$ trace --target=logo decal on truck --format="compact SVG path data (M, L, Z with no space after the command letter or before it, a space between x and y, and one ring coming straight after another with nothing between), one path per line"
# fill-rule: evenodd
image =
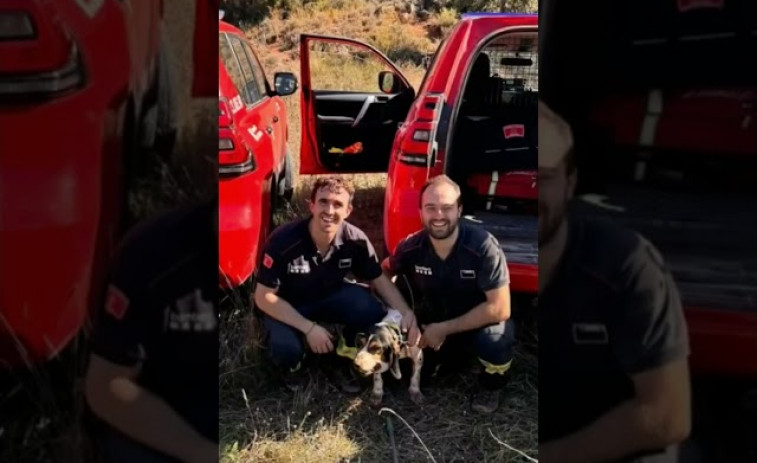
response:
M248 131L255 141L259 141L263 134L263 133L256 125L252 125L248 130Z

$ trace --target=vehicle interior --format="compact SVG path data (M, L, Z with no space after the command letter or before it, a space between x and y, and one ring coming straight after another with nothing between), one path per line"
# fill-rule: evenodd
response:
M414 90L397 77L384 92L381 87L380 71L392 71L388 66L371 53L369 49L356 43L347 45L311 38L308 42L311 78L314 100L315 123L320 142L317 151L321 164L331 171L386 172L389 160L388 156L398 124L403 121L414 99ZM335 79L335 75L350 76Z
M450 148L447 152L446 172L461 186L465 221L487 228L499 239L509 261L536 265L537 255L538 220L536 175L538 159L538 35L534 33L510 33L493 38L479 51L469 71L460 105L455 119Z
M573 206L577 213L607 218L627 225L643 234L660 249L677 282L685 304L702 308L757 311L757 243L751 238L757 229L757 217L751 212L757 198L757 85L754 71L745 56L753 56L757 39L757 8L749 2L730 1L722 9L680 10L651 1L631 6L626 1L608 12L606 18L619 18L621 14L658 18L648 24L610 19L593 41L602 43L571 59L559 58L575 45L593 43L575 35L576 23L571 23L567 9L552 16L564 21L552 30L549 53L559 61L550 73L560 79L543 79L549 87L547 98L573 123L580 176L579 199ZM609 63L593 84L570 74L567 69L589 69L593 61ZM644 124L655 126L654 137L644 141Z

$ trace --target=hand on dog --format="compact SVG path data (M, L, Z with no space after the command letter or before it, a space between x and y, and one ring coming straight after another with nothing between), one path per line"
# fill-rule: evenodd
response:
M315 325L306 336L306 339L311 350L316 353L321 354L326 354L334 350L333 339L333 335L326 329L319 325Z
M413 346L417 346L420 340L420 332L418 328L417 323L415 316L413 312L409 312L404 314L401 322L401 328L402 332L406 337L408 345Z
M430 347L437 351L440 349L446 338L446 333L443 327L440 323L433 323L429 325L423 325L423 331L420 343L420 348Z

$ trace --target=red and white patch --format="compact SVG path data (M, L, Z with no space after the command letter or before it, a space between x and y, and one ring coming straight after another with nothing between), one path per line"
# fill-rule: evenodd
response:
M523 138L525 135L525 128L523 124L511 124L503 127L503 131L505 139L515 138L515 137L519 138Z
M264 255L263 263L264 267L268 268L268 269L272 268L272 266L274 262L272 258L267 254Z
M113 285L109 285L107 292L105 306L107 312L120 321L125 315L129 305L129 300L123 292Z
M678 10L680 12L688 12L688 11L706 8L711 8L722 9L724 6L724 0L677 0Z

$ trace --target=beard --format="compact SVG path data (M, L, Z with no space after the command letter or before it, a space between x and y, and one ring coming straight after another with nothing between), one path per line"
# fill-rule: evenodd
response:
M539 207L539 219L538 242L540 247L549 244L553 239L565 220L567 204L554 205L557 207L549 207L540 202Z
M457 228L459 220L450 220L444 219L445 225L440 227L435 227L431 225L436 220L430 220L425 223L424 227L431 237L438 240L442 240L448 238L454 233Z

